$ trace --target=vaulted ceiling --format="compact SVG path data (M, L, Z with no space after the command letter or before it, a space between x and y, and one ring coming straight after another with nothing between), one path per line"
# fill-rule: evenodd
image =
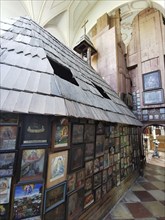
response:
M5 1L1 0L1 20L4 20L6 18L18 16L29 16L40 25L46 29L51 33L57 38L69 47L73 48L80 37L83 33L82 25L83 25L85 20L89 20L86 26L87 32L94 26L97 21L97 19L105 13L111 14L115 9L120 8L121 16L121 29L122 39L127 46L131 38L132 30L132 22L135 17L139 12L148 7L153 7L161 11L165 16L165 4L163 0L138 0L134 1L130 0L21 0L17 1L9 0Z

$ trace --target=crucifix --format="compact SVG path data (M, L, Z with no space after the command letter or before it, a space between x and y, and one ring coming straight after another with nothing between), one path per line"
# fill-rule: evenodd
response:
M86 25L88 22L88 20L87 20L85 21L84 22L84 23L82 27L80 28L84 28L84 35L86 35Z

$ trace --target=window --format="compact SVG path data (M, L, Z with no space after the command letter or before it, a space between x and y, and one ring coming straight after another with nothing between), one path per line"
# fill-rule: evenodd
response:
M110 98L102 88L97 85L93 83L93 84L103 97L111 100Z

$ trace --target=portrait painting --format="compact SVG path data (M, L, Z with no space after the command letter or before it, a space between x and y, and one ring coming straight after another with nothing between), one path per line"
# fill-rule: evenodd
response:
M68 151L60 151L62 152L58 152L50 154L49 153L48 162L48 166L47 183L47 188L51 187L61 182L66 180L67 176L67 167L68 155Z
M0 204L5 204L9 203L10 196L11 184L11 179L13 178L9 177L0 177Z
M16 145L17 131L17 126L13 126L7 125L5 126L0 126L0 151L3 150L15 150Z
M0 156L0 176L9 176L13 175L13 169L15 157L15 153L9 152L7 153L1 153Z
M45 158L45 149L27 149L22 151L21 168L20 177L20 181L36 180L44 178L43 177L44 164Z
M51 209L59 205L65 201L66 189L66 182L64 182L51 188L46 190L45 193L44 209L46 213L47 212L51 210Z
M20 184L15 186L14 199L13 215L13 219L18 219L29 218L35 216L39 216L41 213L42 194L42 192L43 184L41 183L34 182L32 183L24 184Z
M72 129L72 143L75 144L79 143L83 143L84 139L84 125L80 124L73 124Z
M53 148L55 149L63 147L62 148L69 146L68 145L68 140L69 132L69 128L68 119L66 118L62 118L53 122L53 131L52 129L53 136L52 134L53 138Z

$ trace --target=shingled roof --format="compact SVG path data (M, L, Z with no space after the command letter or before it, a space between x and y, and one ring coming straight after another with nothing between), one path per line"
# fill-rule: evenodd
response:
M0 94L1 98L0 109L2 111L17 113L22 113L50 115L70 116L111 122L141 126L141 122L139 122L133 114L118 96L94 69L87 65L88 64L44 29L29 18L25 17L18 17L1 23L1 28L2 32L1 39L1 60L0 64L1 68L0 85ZM61 75L61 67L62 69L63 75Z

